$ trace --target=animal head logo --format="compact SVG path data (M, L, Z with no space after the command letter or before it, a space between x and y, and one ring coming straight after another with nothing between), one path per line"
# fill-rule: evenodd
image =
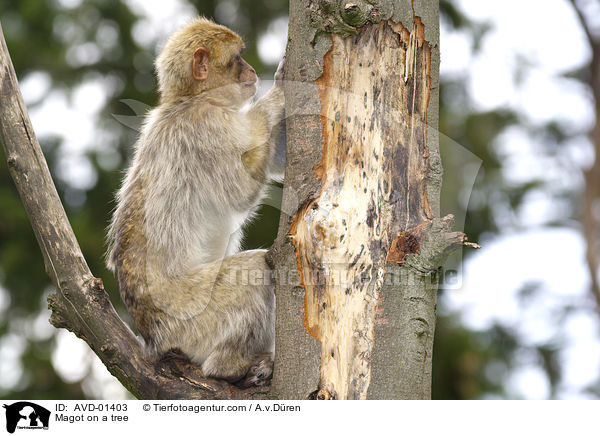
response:
M4 405L6 417L6 428L9 433L14 433L17 428L30 429L48 429L51 412L43 407L34 403L22 401L23 402L17 402L10 405Z

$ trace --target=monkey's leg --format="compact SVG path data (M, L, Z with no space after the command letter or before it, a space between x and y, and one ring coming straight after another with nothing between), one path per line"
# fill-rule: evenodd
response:
M204 362L202 365L202 370L205 376L224 379L232 383L236 382L243 378L254 361L251 356L243 357L236 351L228 347L214 350Z
M188 335L189 340L178 344L187 355L202 364L202 371L208 376L225 379L234 383L244 378L243 386L264 384L272 374L272 356L274 336L274 296L270 271L265 259L265 250L251 250L233 255L213 264L199 267L193 274L192 282L196 283L185 296L185 303L177 304L177 307L187 306L188 313L196 314L189 319L191 331L205 332L195 339ZM208 303L200 310L191 312L195 301L202 301L201 294Z
M220 349L214 351L205 361L202 366L203 373L208 376L224 379L241 387L260 386L265 385L271 377L273 372L273 362L271 353L267 353L241 358L236 350Z

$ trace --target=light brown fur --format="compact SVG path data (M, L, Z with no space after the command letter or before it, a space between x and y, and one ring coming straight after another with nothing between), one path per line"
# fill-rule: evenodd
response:
M117 199L118 205L110 227L108 265L118 271L121 294L140 332L152 350L159 354L175 349L180 350L201 366L206 375L236 381L242 379L241 385L263 384L271 373L274 330L274 296L264 250L253 250L239 253L240 226L246 221L262 198L275 148L270 139L273 129L282 117L283 93L278 83L245 113L239 108L255 91L253 69L238 56L244 43L237 34L206 19L200 18L172 35L156 62L161 96L160 105L148 114L129 169ZM206 79L197 80L191 71L198 65L208 71ZM198 64L197 54L208 53L208 63Z

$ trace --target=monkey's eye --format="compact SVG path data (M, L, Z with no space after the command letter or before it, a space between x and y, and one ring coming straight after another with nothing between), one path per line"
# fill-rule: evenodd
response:
M240 55L238 54L237 54L233 56L232 57L228 63L227 66L228 69L231 69L234 65L239 66L242 64L242 60Z

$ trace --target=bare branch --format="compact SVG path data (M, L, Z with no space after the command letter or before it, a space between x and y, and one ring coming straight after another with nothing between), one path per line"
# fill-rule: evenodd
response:
M590 66L591 78L591 86L595 102L595 116L596 120L592 136L592 141L595 151L595 159L593 164L584 174L585 185L583 199L583 232L586 243L586 261L591 280L591 289L597 303L597 308L600 312L600 283L597 271L600 265L598 257L600 228L600 223L596 217L594 211L594 206L600 197L600 81L595 76L600 69L600 47L599 45L598 52L594 57Z
M7 157L8 167L26 210L43 255L47 272L57 289L57 293L49 296L49 306L52 310L51 323L57 327L66 328L85 340L113 375L131 392L140 399L250 399L264 396L267 388L256 388L241 390L224 381L204 378L199 368L186 360L170 358L155 362L147 356L141 343L119 317L113 307L100 279L94 278L87 265L61 203L42 152L35 135L19 89L15 73L0 25L0 137Z
M600 43L593 35L581 8L577 4L576 0L569 0L572 5L575 12L581 24L581 26L592 49L595 49Z
M590 275L591 290L596 300L597 308L600 312L600 283L597 271L600 264L598 257L598 237L600 224L593 213L594 205L600 195L600 79L597 75L600 71L600 40L594 37L582 11L578 6L576 0L570 0L584 30L592 51L592 58L589 65L589 84L591 88L595 104L595 112L596 121L593 132L592 137L596 157L592 166L584 173L585 183L583 198L583 212L582 216L583 232L586 243L586 251L585 255L587 267Z
M586 242L586 262L591 280L591 290L596 300L598 310L600 310L600 285L597 271L599 264L597 252L598 248L597 244L598 226L600 225L594 217L593 207L600 194L600 81L597 76L600 69L600 40L595 38L586 20L583 12L575 0L570 0L577 15L592 50L592 57L589 67L589 84L592 90L593 96L595 102L596 122L593 132L592 139L596 153L594 164L585 172L585 186L583 198L583 214L582 218L583 232Z

